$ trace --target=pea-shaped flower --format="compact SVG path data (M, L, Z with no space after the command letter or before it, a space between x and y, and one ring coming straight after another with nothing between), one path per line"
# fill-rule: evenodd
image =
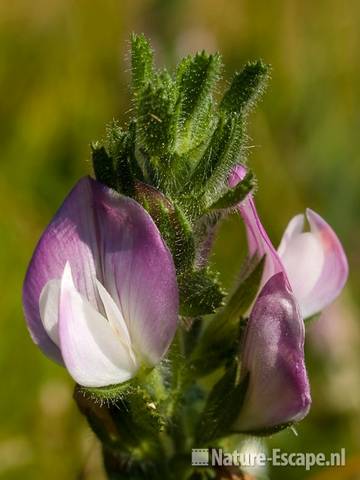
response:
M249 383L240 413L234 425L235 429L242 432L263 433L300 420L307 414L311 404L310 391L304 360L304 339L305 335L304 324L296 301L290 289L286 278L283 273L277 273L270 278L260 293L254 305L250 315L244 336L241 367L243 377L249 374Z
M319 312L337 297L345 285L348 274L348 265L346 256L340 241L328 223L312 210L307 209L306 217L310 226L310 231L304 231L305 218L303 214L296 215L290 222L284 233L279 247L276 251L259 218L251 193L238 207L245 224L247 235L249 252L250 256L256 254L260 257L266 254L266 259L262 281L263 286L275 273L284 272L288 279L295 296L299 304L303 318L307 318ZM239 164L232 173L229 180L230 186L234 186L245 177L246 168Z
M258 296L251 311L244 335L242 355L242 376L249 375L249 384L239 416L235 424L236 429L243 432L260 432L271 431L284 425L301 420L307 414L311 402L309 385L304 361L304 339L305 335L303 319L313 315L333 301L343 288L348 274L347 260L341 244L331 227L315 212L308 209L306 213L311 232L304 232L304 215L298 215L291 220L284 234L278 252L274 247L258 216L253 197L250 193L238 207L246 227L249 255L261 257L266 255L263 275ZM239 164L229 178L229 186L234 186L243 179L246 173L246 168Z
M127 197L120 195L89 177L80 180L68 196L43 234L32 257L26 276L23 289L23 300L26 319L32 338L46 355L58 362L64 364L76 382L87 387L98 387L121 383L132 378L142 366L153 366L159 362L166 352L176 331L178 312L178 293L174 263L171 255L151 217L138 203Z

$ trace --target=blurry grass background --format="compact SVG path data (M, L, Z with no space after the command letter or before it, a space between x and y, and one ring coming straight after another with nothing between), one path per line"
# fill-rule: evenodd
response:
M330 452L345 446L347 450L347 467L342 469L315 469L309 473L300 468L275 468L269 472L271 479L360 479L360 339L358 315L360 287L360 187L360 61L360 3L355 0L303 0L184 0L12 0L0 2L0 282L1 286L0 305L0 479L102 479L95 440L72 402L72 384L65 371L50 362L33 346L25 328L21 304L21 287L27 263L40 234L65 195L78 177L89 171L89 142L104 135L104 125L114 117L125 119L129 108L127 45L130 31L144 32L152 39L160 63L174 64L181 55L203 49L220 51L223 55L226 79L247 60L261 57L273 66L272 81L263 102L251 118L250 161L258 177L259 187L256 204L276 245L288 220L308 206L322 214L335 229L346 247L351 267L350 281L342 297L308 330L307 355L313 395L313 407L309 416L297 427L298 437L289 430L270 438L267 446L299 451ZM222 268L223 280L229 285L236 274L244 251L240 222L235 217L224 224L214 259Z

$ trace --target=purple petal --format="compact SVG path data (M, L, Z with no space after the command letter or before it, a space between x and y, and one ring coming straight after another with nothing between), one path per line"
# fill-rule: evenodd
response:
M304 362L304 326L296 301L287 284L287 280L282 273L277 273L267 282L256 301L250 316L245 332L242 356L242 375L249 373L249 385L245 397L242 409L235 425L236 431L247 432L259 432L272 429L284 424L301 420L307 414L310 407L311 400L308 380Z
M66 262L70 263L76 290L95 308L101 313L105 308L98 292L96 281L100 281L115 302L127 323L131 338L135 345L137 351L147 363L156 363L165 352L176 330L178 306L178 295L175 270L171 254L163 241L157 228L148 213L135 201L126 197L119 195L96 181L87 177L80 180L68 196L41 238L30 263L24 284L23 297L25 313L29 329L34 340L46 354L57 361L61 361L61 354L59 349L46 332L40 317L39 301L41 293L48 281L61 278Z
M98 183L93 182L94 196L94 207L97 219L98 244L101 267L98 277L119 308L126 322L137 353L141 355L144 361L152 365L157 363L167 350L176 330L178 314L178 293L175 268L172 257L150 215L135 200L119 195L111 194Z
M92 191L90 178L83 178L76 185L64 202L43 234L37 246L30 263L23 286L23 301L25 314L29 330L34 341L50 358L62 363L62 359L60 351L56 344L51 340L44 328L40 317L39 304L40 294L49 280L61 279L66 262L69 261L75 278L75 283L79 291L94 304L96 304L93 280L99 267L93 254L97 250L96 243L96 232L94 222Z
M309 317L320 311L334 300L342 290L348 275L348 265L345 253L340 242L332 228L315 212L309 209L305 212L310 226L311 232L303 232L304 222L304 215L298 215L291 220L285 232L279 247L278 251L288 275L291 286L298 301L304 318Z

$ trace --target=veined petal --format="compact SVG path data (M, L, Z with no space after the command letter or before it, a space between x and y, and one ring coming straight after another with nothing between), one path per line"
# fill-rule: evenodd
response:
M304 318L309 317L320 311L334 300L345 284L348 274L348 265L345 253L340 242L332 228L315 212L308 208L306 214L310 227L310 232L304 232L304 215L299 215L293 218L286 229L278 250L280 256L287 273L289 280L299 304Z
M304 326L297 303L287 284L286 278L283 273L277 273L267 282L256 301L252 311L246 328L243 345L242 360L242 375L249 374L249 384L240 414L235 424L235 430L243 432L259 432L273 429L282 425L301 420L307 413L311 404L309 385L304 362Z
M77 383L86 387L101 387L124 382L134 376L139 366L130 358L128 350L122 343L106 318L102 315L77 291L72 279L70 266L67 262L65 267L61 282L59 318L59 333L62 356L69 372Z
M51 280L60 280L67 260L71 263L75 283L77 288L92 304L96 305L96 293L94 282L99 265L99 257L93 253L97 251L96 229L94 222L94 215L92 207L93 202L91 184L91 179L87 177L80 180L69 194L41 237L29 265L23 287L23 304L28 327L34 341L43 351L47 356L62 364L61 354L58 347L49 336L45 329L41 320L39 301L41 293L47 283Z
M50 280L60 279L67 261L71 264L76 289L98 312L104 312L105 305L100 297L96 282L97 278L114 301L126 324L135 349L147 363L154 364L164 355L175 333L178 313L178 294L175 269L172 257L150 215L136 202L115 192L96 181L87 177L80 180L67 197L41 238L30 263L23 287L23 300L26 319L33 339L48 356L61 362L61 352L47 332L41 319L39 304L41 292Z
M134 350L147 363L154 366L166 352L176 330L178 314L178 293L175 268L172 257L150 215L134 200L114 193L110 194L96 182L94 186L94 208L96 213L98 233L98 245L101 256L101 282L119 308L127 325Z

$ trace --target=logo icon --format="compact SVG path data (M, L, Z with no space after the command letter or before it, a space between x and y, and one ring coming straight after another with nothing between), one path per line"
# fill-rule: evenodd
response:
M208 466L209 464L209 450L207 449L192 449L192 466Z

